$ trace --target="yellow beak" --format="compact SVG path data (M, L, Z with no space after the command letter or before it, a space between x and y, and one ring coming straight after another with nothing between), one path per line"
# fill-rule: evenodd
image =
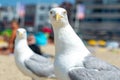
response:
M62 17L62 16L57 13L55 17L56 21L60 20Z
M19 33L19 36L22 37L24 35L21 33Z

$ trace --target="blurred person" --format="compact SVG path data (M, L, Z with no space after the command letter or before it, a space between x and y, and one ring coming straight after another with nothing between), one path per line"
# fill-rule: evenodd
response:
M47 42L51 44L54 44L54 38L53 29L50 27L44 26L46 27L43 27L41 31L44 33L45 33L45 34L47 38Z
M43 56L47 58L52 58L53 56L49 54L45 53L43 53L38 45L36 45L36 40L34 35L32 34L31 33L28 37L28 45L35 53Z
M11 24L12 34L9 41L9 49L10 53L13 53L15 40L16 36L17 29L19 28L19 24L16 20L12 20L10 26Z
M31 33L28 37L28 44L31 49L36 53L40 55L42 55L42 53L40 47L39 48L36 44L35 36L32 34Z
M8 44L5 40L4 36L0 36L0 50L4 50L7 49L8 45Z
M48 43L53 44L54 44L54 34L52 33L51 32L48 39Z
M4 36L0 35L0 54L4 55L8 55L9 53L8 46L8 42L6 41Z

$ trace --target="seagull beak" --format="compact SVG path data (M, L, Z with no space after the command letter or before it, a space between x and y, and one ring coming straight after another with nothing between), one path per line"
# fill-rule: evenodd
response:
M57 21L59 20L63 17L57 13L55 16L56 21Z
M19 33L19 36L22 37L24 35L21 33Z

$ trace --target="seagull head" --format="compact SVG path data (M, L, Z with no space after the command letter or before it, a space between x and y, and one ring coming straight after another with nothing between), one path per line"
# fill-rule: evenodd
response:
M49 15L51 23L52 23L53 27L56 27L60 25L60 27L65 25L69 24L68 19L67 12L64 8L56 7L58 8L53 8L49 11Z
M27 39L27 34L25 29L23 28L19 28L18 30L17 28L16 38L20 40L23 39Z

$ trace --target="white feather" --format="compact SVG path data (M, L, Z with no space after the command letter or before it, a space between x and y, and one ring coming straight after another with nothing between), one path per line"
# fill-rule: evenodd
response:
M26 67L24 63L24 61L30 58L34 53L28 46L27 43L27 38L26 31L22 28L18 29L18 31L17 36L15 42L15 47L14 51L15 59L16 64L19 69L20 71L21 69L21 73L22 72L27 76L29 76L36 80L39 80L40 78L34 74L28 69ZM19 33L22 33L22 38L20 38Z
M59 8L54 8L50 11L53 11L54 14L50 15L50 17L52 24L54 32L55 38L55 48L56 52L54 66L55 64L55 73L58 79L61 80L70 80L68 76L68 73L67 73L70 69L71 68L76 65L81 65L81 68L83 64L82 63L83 59L84 61L84 57L85 57L90 54L90 53L83 43L82 41L76 34L70 25L68 21L67 15L65 15L62 13L66 10L65 9ZM54 20L54 16L57 12L58 13L62 16L64 17L62 18L58 21L56 21Z

